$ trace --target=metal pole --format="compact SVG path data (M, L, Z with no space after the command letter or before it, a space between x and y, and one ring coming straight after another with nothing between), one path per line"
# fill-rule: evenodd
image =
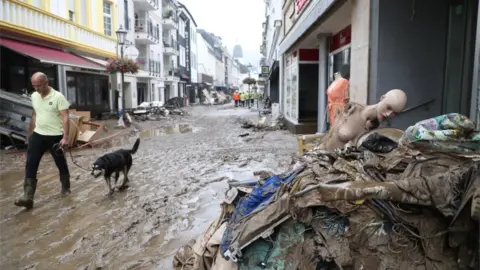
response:
M258 85L255 91L255 97L257 105L257 110L259 107L259 102L258 89Z
M122 92L122 106L123 114L121 115L125 115L126 105L125 95L124 82L124 72L125 71L121 70L121 74ZM123 45L121 45L120 51L122 61L123 61L124 53L123 49ZM125 118L124 119L125 121Z
M248 89L248 99L245 101L248 105L249 110L250 108L250 101L251 89L251 85L249 80ZM249 66L248 78L251 79L250 67Z

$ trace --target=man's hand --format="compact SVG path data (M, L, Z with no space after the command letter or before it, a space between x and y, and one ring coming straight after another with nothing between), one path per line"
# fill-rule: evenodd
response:
M63 146L67 146L68 144L68 138L64 138L66 137L62 138L62 139L59 144Z

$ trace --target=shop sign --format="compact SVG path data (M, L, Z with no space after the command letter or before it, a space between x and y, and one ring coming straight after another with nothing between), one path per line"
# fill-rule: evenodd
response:
M295 13L300 14L310 1L311 0L295 0L295 8L297 12Z
M331 40L330 38L329 51L331 52L335 51L351 43L351 25L348 26L332 36Z
M270 72L269 71L269 66L265 65L261 67L261 74L258 75L261 77L268 77Z

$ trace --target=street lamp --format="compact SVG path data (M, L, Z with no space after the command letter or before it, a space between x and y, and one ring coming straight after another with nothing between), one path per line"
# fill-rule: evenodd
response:
M123 62L124 53L124 49L123 47L125 43L127 32L127 30L126 32L120 24L120 28L116 31L117 38L117 42L120 47L120 56ZM126 104L125 98L124 79L124 72L122 68L121 72L121 76L122 94L122 109L123 111L122 116L126 115L125 114ZM123 117L123 121L125 121L125 117Z
M245 102L250 105L249 106L249 110L250 108L251 92L251 85L249 82L248 87L248 96L249 100ZM251 71L252 65L250 64L247 66L248 70L248 78L251 79Z
M255 95L256 102L257 106L257 110L259 108L258 93L257 94L258 87L255 85L253 88Z

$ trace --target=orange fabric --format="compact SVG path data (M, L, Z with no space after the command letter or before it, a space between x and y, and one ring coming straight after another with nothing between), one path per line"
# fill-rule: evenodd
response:
M233 95L233 99L236 101L240 100L240 94L238 93L234 93Z
M338 110L343 110L345 104L349 102L349 92L348 94L349 86L349 81L343 78L339 78L332 82L332 84L328 87L327 91L328 101L328 110L330 122L330 125L333 126Z

